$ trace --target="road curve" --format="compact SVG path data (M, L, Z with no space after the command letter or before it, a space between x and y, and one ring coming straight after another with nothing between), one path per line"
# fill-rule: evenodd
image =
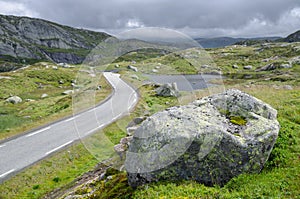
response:
M94 133L98 130L113 122L124 115L129 113L129 111L138 103L138 95L136 91L122 80L120 79L119 74L105 72L103 74L114 89L113 95L106 101L100 105L90 110L81 113L74 116L49 125L16 138L0 144L0 183L1 183L30 165L67 146L72 144L75 141Z

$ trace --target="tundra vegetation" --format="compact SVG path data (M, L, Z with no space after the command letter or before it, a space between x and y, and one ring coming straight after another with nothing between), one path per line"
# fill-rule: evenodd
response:
M74 191L78 196L94 192L89 198L298 198L300 194L300 136L299 132L300 128L300 43L271 43L269 44L257 44L250 46L243 46L239 45L207 50L225 77L223 83L226 88L236 88L252 95L269 104L278 111L278 120L281 127L277 141L265 167L260 174L243 174L231 180L223 187L216 186L210 187L191 181L165 182L153 183L133 189L127 184L126 173L112 170L108 170L104 180L95 181L88 186L84 186ZM52 69L46 70L42 66L36 65L15 73L5 73L0 75L9 77L13 79L1 79L0 96L2 100L0 118L4 118L0 129L2 138L13 135L17 132L23 131L26 126L33 123L39 125L66 115L70 113L71 97L59 95L65 88L59 88L58 80L64 80L63 87L74 78L72 69L66 69L59 73ZM98 162L84 147L80 142L64 150L57 153L48 158L37 163L3 183L0 188L0 195L4 198L35 198L59 196L68 190L74 187L82 174L94 169ZM142 97L132 114L124 117L119 121L108 126L93 137L104 133L115 144L119 143L120 139L126 135L125 127L133 118L143 115L150 115L165 108L178 105L179 101L173 97L160 97L155 95L155 87L150 84L142 85L141 82L146 79L141 73L146 72L153 73L154 67L161 63L154 73L164 74L164 65L172 66L182 73L205 73L211 65L196 69L179 56L152 51L148 54L144 52L131 52L108 66L111 69L117 69L123 78L133 84L139 86L139 92ZM25 102L15 105L4 103L5 99L12 93L20 96L24 99L31 98L37 101ZM240 125L244 125L246 121L240 117L230 117L231 122ZM206 90L194 92L192 99L196 99L209 94ZM138 68L138 73L127 68L130 63ZM49 93L49 98L40 99L40 94ZM110 93L109 87L102 95ZM220 80L212 80L216 84L221 83ZM189 49L191 54L198 49ZM264 67L273 63L274 67ZM181 96L190 95L186 91ZM25 118L28 114L32 118ZM41 83L42 88L38 88ZM47 116L48 120L43 120ZM136 75L134 79L132 75Z

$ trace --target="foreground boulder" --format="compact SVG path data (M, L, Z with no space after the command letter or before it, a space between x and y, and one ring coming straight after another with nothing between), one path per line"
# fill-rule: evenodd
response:
M217 184L222 186L232 178L242 173L256 173L260 172L268 158L278 135L279 128L279 124L277 120L277 111L268 105L257 99L249 95L238 90L229 90L221 94L218 94L198 100L188 105L179 107L173 107L161 112L157 113L145 120L135 132L134 136L131 142L126 156L125 165L128 175L129 184L134 187L150 182L161 181L195 180L206 185L212 185Z

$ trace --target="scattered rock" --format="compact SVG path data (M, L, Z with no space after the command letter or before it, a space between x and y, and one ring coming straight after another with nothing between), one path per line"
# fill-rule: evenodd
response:
M242 67L246 70L250 70L254 67L250 65L249 65Z
M13 97L8 97L10 98L6 99L6 103L7 102L14 104L17 104L22 102L22 99L18 96L11 96Z
M71 95L75 92L72 90L67 90L62 93L64 95Z
M56 66L52 66L52 69L57 70L58 70L58 67Z
M137 67L131 66L133 65L128 65L128 67L127 68L134 71L134 72L138 72L138 71Z
M282 64L281 63L280 68L292 68L292 65L290 64Z
M0 76L0 79L13 79L11 77L5 76Z
M208 74L215 75L222 75L222 71L217 70L213 70Z
M135 132L126 155L125 166L128 176L128 182L133 188L146 183L160 181L194 180L207 185L212 185L217 184L222 186L231 179L243 173L257 173L261 171L270 154L278 135L279 128L279 124L277 120L277 111L268 105L257 99L249 95L238 90L229 90L223 93L203 98L185 106L173 107L161 112L157 113L145 120Z
M300 64L300 56L296 56L298 57L294 57L289 60L289 63L294 64Z
M129 127L133 127L138 125L142 123L146 118L147 117L137 117L135 118L128 124L127 129Z
M41 98L47 98L48 96L48 94L43 94L42 93Z
M235 64L231 67L234 69L239 69L239 66Z
M283 88L287 90L293 90L293 87L290 85L284 85Z
M138 76L134 74L134 75L129 76L133 79L138 80L139 80L139 77Z
M156 66L155 69L160 69L160 66Z
M60 84L64 84L64 81L63 80L59 80L58 84L59 83Z
M132 136L138 127L137 126L134 126L126 128L127 136Z
M119 64L115 64L115 68L119 68L120 67Z
M31 99L27 99L24 101L29 102L34 102L36 100Z
M179 97L180 95L179 91L178 91L176 83L171 84L169 83L167 84L165 84L161 86L156 89L156 92L158 96L169 97Z

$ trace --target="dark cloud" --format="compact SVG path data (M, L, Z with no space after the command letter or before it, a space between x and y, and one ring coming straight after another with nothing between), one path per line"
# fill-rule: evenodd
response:
M281 35L300 27L300 0L199 0L109 0L43 0L11 0L1 2L6 2L23 4L27 11L22 13L33 13L42 18L73 26L94 29L101 29L113 31L117 31L129 28L143 27L164 27L187 31L191 34L197 34L197 30L200 37L203 34L214 36L227 35L245 35L266 34ZM289 20L285 23L282 19Z

